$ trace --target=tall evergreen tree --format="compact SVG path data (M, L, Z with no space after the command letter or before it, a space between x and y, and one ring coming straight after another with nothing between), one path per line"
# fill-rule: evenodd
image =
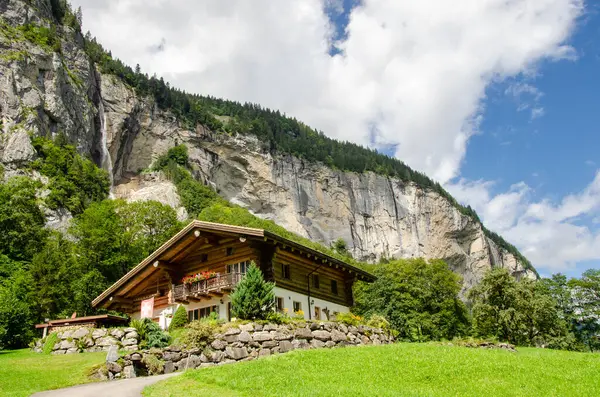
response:
M275 302L274 283L265 281L262 273L253 261L248 269L246 274L231 295L232 311L232 315L240 319L250 320L265 319L268 313L273 310Z

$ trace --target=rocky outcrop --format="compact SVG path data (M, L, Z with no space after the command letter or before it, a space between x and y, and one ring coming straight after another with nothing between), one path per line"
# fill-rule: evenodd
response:
M262 357L284 353L294 350L369 345L379 345L393 343L394 337L380 329L361 325L357 326L348 326L341 323L329 322L301 322L282 325L250 323L230 328L223 333L215 334L212 344L205 349L171 346L164 349L144 350L127 354L120 360L107 361L106 376L102 368L100 375L109 379L130 378L140 376L153 375L251 360Z
M291 156L273 155L263 150L263 145L251 136L215 134L199 124L193 129L183 128L172 114L159 110L152 99L139 96L115 76L100 74L83 51L81 36L68 28L63 28L65 37L60 54L22 40L13 40L0 33L0 49L15 56L0 58L0 112L2 119L2 133L0 141L0 159L7 170L18 168L33 158L34 152L26 137L30 134L56 134L60 131L76 144L80 152L92 158L110 172L115 183L114 196L134 200L155 199L177 208L181 219L186 216L173 185L159 175L141 173L160 155L176 144L187 143L196 178L216 189L226 199L245 207L258 216L272 220L294 232L327 245L339 238L345 239L354 257L374 262L382 257L410 258L414 257L443 258L463 277L465 290L474 285L491 267L506 267L517 277L535 277L515 256L497 246L484 233L481 224L462 214L444 197L411 183L369 172L360 174L335 170ZM49 0L38 0L34 7L23 1L3 2L0 12L9 26L17 26L27 21L42 22L49 17Z

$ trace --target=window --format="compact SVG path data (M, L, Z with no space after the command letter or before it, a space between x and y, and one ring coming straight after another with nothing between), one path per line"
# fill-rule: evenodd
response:
M283 313L284 311L284 298L282 297L276 297L276 308L277 312Z
M294 313L298 312L298 311L302 310L302 306L300 302L294 301L293 304L293 309Z
M286 279L291 279L290 266L291 265L283 264L282 265L282 277Z
M211 313L214 312L219 313L219 307L215 305L203 308L196 309L189 311L188 312L188 317L189 321L193 321L210 316Z
M318 274L314 274L312 275L313 283L313 287L317 289L320 287L319 276Z
M338 293L338 285L336 280L331 280L331 289L332 293L337 295Z
M227 265L227 273L239 273L244 274L248 271L247 270L250 265L250 261L246 261L238 263Z
M320 320L321 318L321 311L320 307L315 306L314 309L314 319L316 320Z

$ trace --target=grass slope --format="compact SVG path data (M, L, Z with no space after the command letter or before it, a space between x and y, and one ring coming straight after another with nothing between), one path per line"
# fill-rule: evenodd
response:
M435 344L403 344L389 346L299 351L249 362L192 371L149 387L144 392L145 397L182 396L369 396L596 396L600 393L600 355L529 348L520 348L518 353L496 350L473 349Z
M60 388L90 382L87 373L92 366L103 363L107 353L93 353L62 355L48 355L35 353L27 349L10 351L0 351L0 396L13 397L28 396L36 392Z

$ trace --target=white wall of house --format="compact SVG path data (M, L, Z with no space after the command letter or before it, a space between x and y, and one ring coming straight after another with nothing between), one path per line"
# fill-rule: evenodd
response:
M309 319L309 311L310 311L312 319L315 319L315 307L319 308L321 313L320 320L327 320L326 312L328 311L331 319L333 319L334 314L338 312L349 312L349 307L341 305L317 298L311 297L310 307L309 308L308 295L292 291L278 287L275 287L275 293L276 297L281 297L284 301L284 307L287 311L289 315L293 315L294 302L299 302L304 315L305 319Z
M324 300L312 297L309 308L308 295L292 291L279 287L275 287L274 291L276 297L283 298L284 306L290 316L294 315L294 302L298 302L304 314L305 319L309 319L309 312L310 310L312 320L316 319L315 314L315 308L320 308L320 320L327 320L327 311L329 314L329 319L333 320L336 312L349 312L349 307ZM224 320L228 320L228 304L231 300L228 294L221 297L212 297L210 300L204 299L198 302L192 302L184 305L187 311L214 306L218 306L218 314L220 319ZM153 317L163 329L167 329L174 314L179 304L175 304L157 309L155 308L153 312ZM130 315L133 318L140 318L140 310Z

